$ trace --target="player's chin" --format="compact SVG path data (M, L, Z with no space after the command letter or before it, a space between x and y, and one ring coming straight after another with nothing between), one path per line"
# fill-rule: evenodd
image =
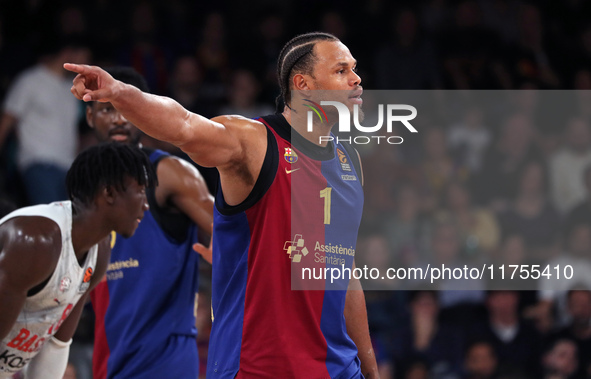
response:
M119 232L119 234L125 238L129 238L132 237L137 229L138 226L137 221L135 221L133 226L130 227L125 230Z

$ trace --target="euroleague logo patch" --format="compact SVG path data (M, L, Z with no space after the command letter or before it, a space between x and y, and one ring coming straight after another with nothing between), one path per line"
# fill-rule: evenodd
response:
M79 293L83 293L87 291L90 285L90 282L92 278L93 272L93 271L92 267L88 267L84 273L83 280L78 290Z
M91 278L92 278L93 270L90 266L86 271L84 275L83 283L87 283L90 282Z
M351 172L352 171L346 155L345 154L341 149L337 148L337 153L341 167L343 171L347 171Z

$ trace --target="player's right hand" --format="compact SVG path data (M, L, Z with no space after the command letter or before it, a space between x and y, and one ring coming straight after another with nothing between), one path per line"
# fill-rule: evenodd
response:
M212 237L210 241L209 246L206 246L200 243L197 243L193 244L193 250L201 255L207 262L211 264L212 262L212 246L213 234ZM213 223L211 223L212 231L213 229Z
M65 63L63 68L78 74L74 79L71 89L72 94L77 98L86 102L93 101L108 102L116 96L118 88L118 82L108 73L99 67L95 66L73 64L69 63Z

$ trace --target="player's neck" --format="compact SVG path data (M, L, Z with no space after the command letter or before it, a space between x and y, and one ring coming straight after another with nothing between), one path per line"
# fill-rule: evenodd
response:
M73 203L72 228L72 244L76 256L79 262L83 261L89 249L107 236L111 232L99 215L95 206L85 206L78 203Z
M321 139L321 137L329 136L334 123L321 123L317 121L314 121L312 127L312 131L308 131L307 117L306 112L298 112L286 106L282 114L293 129L301 135L307 140L315 144L323 147L328 144L328 139Z

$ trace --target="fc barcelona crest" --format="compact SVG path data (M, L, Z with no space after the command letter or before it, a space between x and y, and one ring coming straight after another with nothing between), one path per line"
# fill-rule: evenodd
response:
M298 160L298 156L292 148L285 148L285 152L284 156L285 160L289 163L294 163Z

